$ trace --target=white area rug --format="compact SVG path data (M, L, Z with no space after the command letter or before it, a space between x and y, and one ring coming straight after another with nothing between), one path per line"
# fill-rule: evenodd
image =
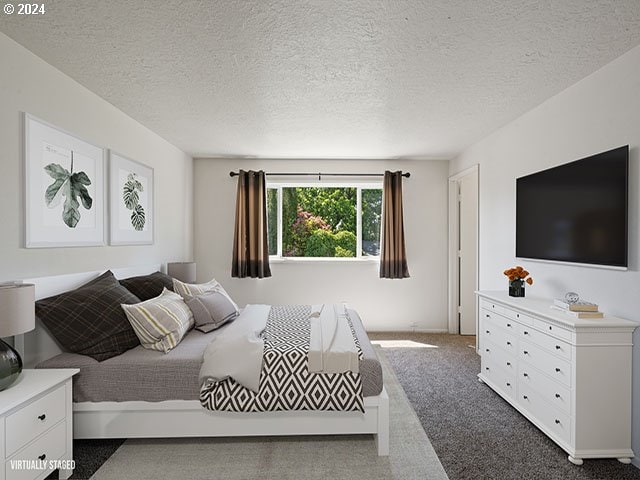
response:
M385 383L390 399L390 457L378 457L373 435L356 436L270 437L194 439L132 439L125 442L93 476L93 480L117 480L130 479L141 480L174 479L197 480L221 479L230 480L241 479L324 480L331 479L368 480L389 479L416 480L436 480L448 478L419 421L380 348L376 348L382 364Z

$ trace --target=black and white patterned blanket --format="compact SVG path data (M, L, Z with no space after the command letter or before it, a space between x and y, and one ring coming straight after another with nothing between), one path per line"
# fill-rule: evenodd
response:
M311 327L309 317L311 310L309 305L271 306L264 334L264 356L258 393L253 392L229 378L219 382L204 383L200 391L200 400L203 407L214 411L251 412L305 410L340 411L364 411L361 374L350 372L336 374L312 373L308 372L308 357ZM350 319L347 318L352 331L360 360L362 352Z

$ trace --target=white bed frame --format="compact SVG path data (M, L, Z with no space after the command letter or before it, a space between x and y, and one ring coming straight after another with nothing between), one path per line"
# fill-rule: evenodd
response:
M158 402L133 401L121 402L81 402L73 404L74 439L111 438L235 437L240 436L373 434L375 435L378 455L386 457L389 453L389 398L384 387L380 395L364 398L365 412L338 412L304 411L253 413L214 412L203 408L197 400L191 401L177 400ZM24 335L24 364L29 368L62 352L60 347L41 323L36 320L36 329ZM73 274L24 280L36 285L36 299L44 298L73 289L99 276L101 271ZM117 278L148 274L161 269L158 264L112 270Z

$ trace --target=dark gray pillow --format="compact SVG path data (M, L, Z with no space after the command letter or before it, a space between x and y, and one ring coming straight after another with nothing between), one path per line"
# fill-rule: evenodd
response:
M200 331L207 333L218 328L228 322L234 319L239 315L239 311L230 299L224 294L219 291L211 291L187 298L185 301L187 305L191 310L193 314L195 322L195 328Z
M119 281L119 283L141 300L144 301L160 296L164 288L173 291L173 278L161 272L154 272L152 274L128 278Z
M140 344L140 343L120 304L137 304L141 300L120 284L111 271L107 271L96 279L72 291L37 301L35 307L37 316L66 351L90 356L99 362L122 353Z

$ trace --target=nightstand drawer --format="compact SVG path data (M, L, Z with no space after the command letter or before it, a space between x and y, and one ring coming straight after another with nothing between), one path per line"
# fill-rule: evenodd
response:
M9 457L25 445L33 440L65 417L66 409L66 393L64 384L51 392L24 407L7 417L6 422L6 457Z
M45 472L53 469L40 469L12 468L12 460L14 467L20 467L19 461L38 462L36 466L47 466L49 460L57 460L64 456L66 452L66 426L65 422L60 422L59 424L5 462L5 466L6 480L31 480L37 478Z

